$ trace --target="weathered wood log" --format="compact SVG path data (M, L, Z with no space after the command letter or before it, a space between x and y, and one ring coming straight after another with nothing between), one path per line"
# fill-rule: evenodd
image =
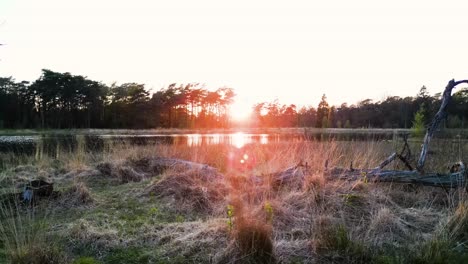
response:
M309 172L308 164L300 162L298 165L292 166L281 171L275 172L265 175L253 175L249 176L249 177L253 184L260 184L264 183L266 179L271 181L271 183L274 189L281 188L279 187L286 186L296 188L302 188L304 181L305 177Z
M374 169L380 170L382 169L394 160L396 159L397 155L396 153L393 153L386 159L377 167Z
M447 105L449 104L451 97L451 93L453 89L456 86L463 83L468 83L468 80L454 81L456 80L452 79L448 83L443 93L441 105L439 109L428 128L425 136L420 155L416 168L420 173L423 173L423 169L430 142L433 135L442 120L445 118Z
M273 173L270 175L277 185L287 184L293 182L298 182L302 183L306 174L307 168L308 167L301 164L294 166L288 168L283 171Z
M447 188L448 187L452 188L459 187L466 187L467 183L467 173L464 165L461 161L452 166L449 173L425 173L423 169L426 160L426 156L429 152L429 144L434 133L437 129L441 121L445 118L447 105L449 104L452 90L458 85L464 83L468 83L468 80L456 81L452 79L448 83L443 93L441 105L427 130L422 147L419 159L418 159L415 171L410 163L411 153L407 140L408 134L403 134L404 146L400 154L393 153L377 167L373 169L355 169L350 166L350 169L336 168L329 170L327 161L325 167L325 174L331 177L344 179L355 180L361 177L378 182L414 183ZM384 170L382 169L397 158L399 158L409 170L405 171L397 170Z
M409 171L391 170L361 169L356 169L350 170L342 168L335 168L325 171L326 176L334 179L355 180L361 179L365 177L368 181L381 182L410 183L432 186L450 188L465 187L467 183L466 176L467 178L465 166L462 162L457 162L452 168L450 173L430 173L422 174L416 170Z

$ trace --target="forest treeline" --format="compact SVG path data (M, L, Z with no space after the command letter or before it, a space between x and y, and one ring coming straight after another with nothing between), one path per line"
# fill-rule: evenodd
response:
M408 97L390 96L383 100L375 102L370 99L365 99L354 105L349 105L344 103L337 107L329 105L325 93L322 97L320 102L317 107L310 106L297 109L295 105L289 105L279 104L278 101L270 102L264 102L256 104L253 109L253 117L254 126L261 127L308 127L331 128L409 128L414 127L415 117L418 112L419 121L423 122L427 125L440 107L441 92L431 96L424 85L414 97ZM443 125L448 128L468 128L468 88L464 88L454 93L451 101L448 107L448 114Z
M43 70L41 76L31 84L27 82L16 82L12 77L0 78L0 128L155 128L159 127L170 128L202 128L225 127L229 126L228 107L232 102L235 95L232 88L223 87L213 91L208 90L202 85L197 83L183 84L173 84L152 94L146 89L144 84L133 83L113 84L109 86L82 76Z
M151 94L144 84L135 83L113 84L109 86L82 76L43 70L41 76L32 83L15 81L12 77L0 78L0 128L226 128L234 125L229 116L229 106L233 102L235 95L233 88L222 87L212 91L206 89L204 85L198 83L180 84L172 84ZM430 95L424 85L414 97L406 97L390 96L383 100L375 102L368 98L354 105L344 103L339 106L330 106L324 94L318 105L298 108L294 105L284 105L277 101L257 103L252 110L252 115L249 125L257 127L313 127L360 128L364 127L379 128L411 128L416 115L428 122L440 106L440 94ZM450 128L466 128L468 117L468 88L463 88L454 93L448 110L448 114L444 125Z

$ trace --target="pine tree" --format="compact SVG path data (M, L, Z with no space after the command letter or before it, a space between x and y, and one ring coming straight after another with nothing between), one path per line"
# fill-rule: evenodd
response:
M412 129L413 135L419 137L423 135L425 131L425 118L424 113L425 111L424 104L421 104L420 108L419 109L416 113L414 117Z
M324 93L322 97L322 98L317 108L317 112L316 127L320 128L325 126L328 127L329 122L328 121L330 109L329 105L326 99L326 95Z

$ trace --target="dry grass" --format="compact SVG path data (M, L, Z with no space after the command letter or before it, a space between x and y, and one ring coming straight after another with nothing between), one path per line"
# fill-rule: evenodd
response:
M145 226L142 230L141 239L152 246L159 247L164 249L163 257L176 258L179 256L185 256L195 262L217 262L225 256L229 241L229 233L226 227L225 221L218 219L212 219L214 220L176 223L167 224L163 226Z
M371 246L376 247L381 247L391 245L397 245L408 240L409 231L409 227L407 223L400 218L397 214L387 207L383 207L376 211L371 217L366 236Z
M363 180L345 181L327 178L323 175L325 161L331 167L373 168L391 153L399 150L399 145L389 142L333 142L320 142L278 143L266 145L248 145L242 148L227 146L198 146L194 147L157 145L135 147L123 144L108 147L104 153L93 156L81 156L64 163L67 170L75 169L74 176L54 173L55 180L76 178L69 190L70 204L99 206L107 197L96 198L95 189L87 187L95 178L115 180L120 187L137 182L145 187L140 191L125 194L141 202L156 201L160 210L182 217L180 221L149 223L143 215L129 237L123 237L124 232L116 227L129 225L128 221L109 217L108 222L95 220L91 217L70 223L64 233L71 248L80 248L89 245L96 258L102 259L114 248L137 246L157 251L158 256L173 260L179 256L183 256L183 262L216 263L366 263L384 259L386 263L417 262L413 256L428 262L435 255L452 257L454 247L460 255L466 251L465 242L468 238L468 199L459 191L416 186L368 182ZM189 170L182 168L152 168L150 157L165 157L182 159L207 164L219 169L222 175L215 175L198 170ZM276 186L271 174L301 163L308 166L303 172L304 183L293 187L287 183ZM17 175L24 178L47 168L45 164L38 167L19 169ZM437 171L445 171L446 156L429 167ZM428 247L431 253L426 255L415 254ZM93 174L89 168L95 166L101 171ZM240 165L239 160L248 155L248 161ZM448 151L442 150L436 153L447 155ZM388 167L401 168L399 164ZM82 174L92 176L77 177Z
M453 214L450 218L447 224L448 233L451 238L456 240L463 241L468 241L468 201L460 201L460 203Z
M94 199L92 194L88 187L87 187L85 182L76 180L71 187L68 188L62 195L63 198L62 202L66 205L71 207L73 206L88 205L93 203L95 199Z
M107 250L120 244L120 238L118 235L118 231L110 226L105 224L97 225L84 219L80 219L77 223L75 223L69 228L68 232L68 236L69 242L73 247L78 248L89 247L94 250L98 252L102 252L103 250Z
M69 262L68 258L64 252L60 250L56 244L48 238L46 217L39 215L34 208L28 208L22 204L16 198L12 201L0 201L0 243L4 248L5 252L5 256L9 263L20 264L37 264L56 263L60 264Z
M160 179L154 180L147 189L147 194L166 199L170 199L173 203L177 205L177 209L183 212L197 212L207 214L219 214L223 212L222 209L228 190L223 179L213 179L202 172L203 171L191 170L183 173L174 173L169 171L163 174Z
M62 264L70 263L69 258L60 250L53 246L44 246L44 244L40 244L36 245L33 245L25 251L18 254L14 254L8 257L11 264L49 264L53 263Z
M234 238L239 251L236 263L237 262L242 263L275 263L275 258L273 248L274 248L271 236L271 226L260 221L249 219L238 219L234 231Z

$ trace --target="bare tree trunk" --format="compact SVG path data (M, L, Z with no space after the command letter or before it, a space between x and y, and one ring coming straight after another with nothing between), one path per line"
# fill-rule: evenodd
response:
M445 118L446 114L446 110L447 106L450 102L452 89L456 86L462 83L468 83L468 80L456 81L452 79L448 83L443 93L443 96L440 108L439 109L427 130L422 147L419 159L417 163L416 169L421 173L423 173L423 169L426 158L427 152L428 152L429 144L434 132L435 132L441 121Z

